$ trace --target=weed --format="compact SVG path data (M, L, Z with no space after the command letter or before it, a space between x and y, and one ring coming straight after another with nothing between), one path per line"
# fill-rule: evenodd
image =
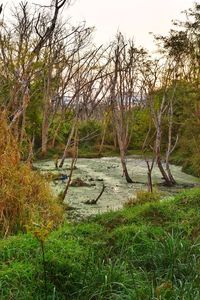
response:
M159 201L161 197L161 196L160 192L156 191L152 192L152 193L147 191L139 190L141 191L137 191L136 196L135 198L132 198L128 200L125 204L125 208L126 207L137 205L143 204L147 202L152 202Z
M47 183L37 172L32 171L30 165L20 162L20 153L16 142L7 125L5 116L2 112L0 118L0 162L1 160L0 171L0 235L5 236L16 233L20 230L25 230L25 225L29 224L32 221L36 222L43 221L53 221L55 225L60 223L62 219L63 210L53 195Z

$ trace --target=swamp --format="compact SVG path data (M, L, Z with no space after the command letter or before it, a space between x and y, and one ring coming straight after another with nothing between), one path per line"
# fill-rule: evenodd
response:
M126 159L129 172L132 178L134 178L134 183L127 183L122 175L122 170L119 157L113 157L91 158L90 159L80 158L77 160L76 167L73 173L72 181L77 178L81 179L84 184L89 186L70 186L66 197L65 202L69 207L74 208L72 214L77 217L84 217L104 212L111 211L122 208L123 206L129 199L136 198L137 191L143 190L147 189L147 170L145 160L138 156L131 156ZM159 190L163 196L168 196L177 193L183 189L200 185L200 179L182 172L181 167L172 165L171 168L174 175L177 181L177 185L169 188L169 187L162 185L162 180L158 168L154 168L152 178L157 190ZM36 162L33 165L46 177L53 175L53 177L50 181L51 186L55 194L58 195L63 191L67 180L62 180L62 174L69 174L70 170L71 159L66 159L62 169L56 169L54 160L48 160ZM97 197L102 187L103 182L106 187L105 191L96 205L85 205L84 202Z
M122 2L114 0L33 0L17 1L3 0L0 4L0 300L200 300L200 42L200 5L198 1L126 0Z

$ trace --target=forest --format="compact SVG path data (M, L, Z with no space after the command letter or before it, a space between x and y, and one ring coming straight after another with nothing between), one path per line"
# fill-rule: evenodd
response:
M48 5L44 5L21 2L12 9L12 23L4 16L4 5L0 5L0 258L0 299L81 299L85 300L124 299L177 299L200 300L200 226L200 31L200 4L196 3L183 13L183 21L174 20L167 35L152 35L158 51L154 56L118 31L108 45L96 45L93 39L94 29L85 22L75 26L71 24L65 13L72 4L70 0L52 0Z

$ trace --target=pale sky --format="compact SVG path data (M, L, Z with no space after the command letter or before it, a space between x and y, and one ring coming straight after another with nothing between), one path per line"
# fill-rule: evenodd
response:
M87 26L95 26L96 30L95 29L94 39L97 44L108 43L113 38L117 31L121 31L128 38L133 38L137 46L142 46L150 50L154 50L153 39L149 32L152 32L156 34L167 34L167 33L171 27L171 20L183 18L180 12L193 6L194 0L76 0L75 2L65 13L66 16L71 17L71 23L76 24L82 21L86 21ZM5 14L7 14L11 5L21 1L17 0L13 1L7 0L1 0L0 3L7 4ZM28 0L29 3L38 3L47 5L51 2L48 0Z

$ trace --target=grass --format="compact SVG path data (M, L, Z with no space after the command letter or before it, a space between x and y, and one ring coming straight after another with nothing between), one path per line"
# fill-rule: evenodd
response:
M22 231L25 231L26 225L30 225L32 222L39 223L47 223L51 221L55 224L53 225L60 224L63 214L63 209L57 198L53 196L47 181L42 178L39 173L32 171L30 165L27 163L22 163L20 160L20 151L16 141L7 123L5 114L0 111L0 190L0 236L4 236Z
M158 191L154 189L154 191L153 192L149 192L144 190L139 190L136 192L136 196L135 198L131 198L126 202L124 206L127 207L135 205L143 204L147 202L154 202L159 201L161 197L161 193Z
M66 224L50 234L45 243L45 251L48 299L96 299L100 300L109 299L143 300L150 299L177 299L196 300L200 298L200 189L191 189L169 199L131 206L119 211L96 216L89 220L78 224ZM45 299L45 291L42 264L42 255L39 243L31 234L19 234L0 241L0 299Z
M119 154L119 150L115 149L114 146L110 145L104 145L104 146L100 155L99 154L99 148L94 145L87 146L85 145L81 145L79 146L78 157L81 158L90 158L107 157L118 156ZM52 149L48 149L48 151L45 156L45 157L40 155L42 154L39 151L36 157L36 159L51 159L59 156L60 159L62 157L65 145L63 145ZM133 152L133 150L130 154L141 154L141 152L137 151ZM67 156L70 157L70 155Z

